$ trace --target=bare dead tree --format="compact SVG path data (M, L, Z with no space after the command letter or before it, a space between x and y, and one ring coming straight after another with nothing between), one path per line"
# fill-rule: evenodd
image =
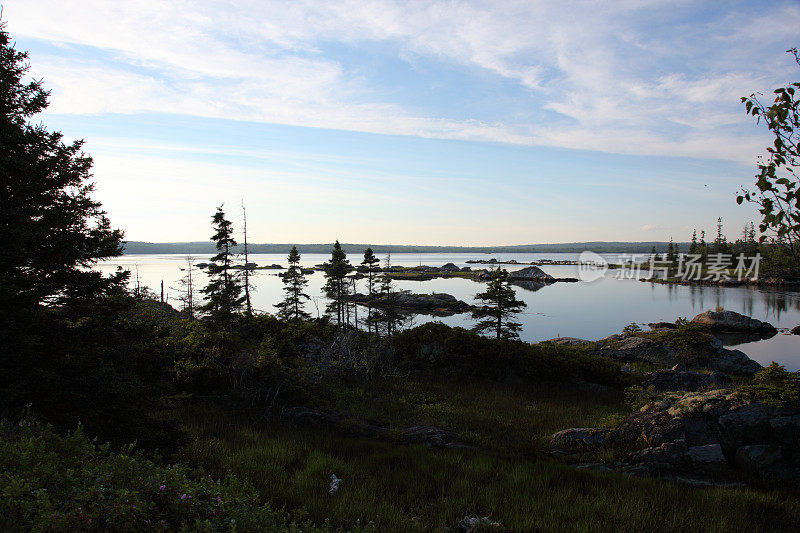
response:
M242 199L243 225L243 240L244 262L244 281L245 303L245 310L247 315L252 315L252 309L250 293L250 274L248 254L247 229L246 207Z

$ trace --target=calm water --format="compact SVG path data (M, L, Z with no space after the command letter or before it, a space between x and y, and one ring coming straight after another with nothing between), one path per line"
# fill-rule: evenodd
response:
M719 306L770 322L778 328L792 328L800 323L800 293L786 290L760 290L737 287L702 287L654 284L632 280L618 280L610 270L604 278L593 282L557 283L532 292L517 286L517 297L525 301L528 307L518 320L523 323L522 339L531 342L564 336L596 340L621 331L628 324L675 320L680 317L691 318L702 312ZM138 270L140 283L159 293L162 279L170 301L178 305L179 281L186 263L186 255L126 255L101 264L101 270L110 271L119 266L131 270L133 281ZM475 269L481 265L467 265L467 260L495 258L499 260L512 259L523 262L545 259L577 259L578 254L391 254L392 265L422 265L440 266L449 262ZM791 370L800 370L800 337L782 332L771 339L736 346L763 365L775 360ZM395 281L397 288L423 293L445 292L467 302L473 302L475 293L484 290L485 284L464 279L454 278L425 281ZM252 297L253 305L260 311L274 312L273 305L282 298L282 282L275 271L256 271L253 281L256 290ZM308 276L307 293L313 298L305 307L315 316L324 309L326 299L322 296L323 274L318 272ZM468 313L449 317L415 316L414 325L437 319L448 324L470 327L473 323ZM260 265L279 264L286 267L286 256L282 254L253 254L249 260ZM543 266L542 270L556 277L577 277L577 266ZM329 254L304 254L301 263L307 266L321 264L329 258ZM207 279L199 270L194 281L199 288ZM352 255L348 258L356 265L363 257ZM195 256L195 262L206 262L209 256ZM508 264L508 270L523 268ZM358 290L364 292L363 279Z

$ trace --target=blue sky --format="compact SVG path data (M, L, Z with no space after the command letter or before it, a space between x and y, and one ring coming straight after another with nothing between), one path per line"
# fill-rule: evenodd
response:
M738 97L797 80L798 70L784 50L800 44L800 5L797 1L751 2L719 1L493 2L305 2L64 2L5 0L3 14L18 48L30 51L31 73L52 90L50 109L40 120L71 138L84 138L95 163L96 195L130 240L171 241L207 239L213 209L222 202L237 222L242 199L247 204L249 237L252 242L351 242L482 245L601 240L688 240L692 227L713 231L717 216L722 216L732 237L757 214L752 207L735 205L735 190L752 182L756 160L769 138L744 112Z

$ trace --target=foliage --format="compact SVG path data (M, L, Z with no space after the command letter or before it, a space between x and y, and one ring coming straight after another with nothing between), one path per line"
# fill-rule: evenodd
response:
M476 300L480 300L484 304L472 312L472 317L478 321L474 328L475 332L494 331L496 339L513 339L519 337L518 333L521 329L521 324L510 320L527 305L524 301L517 300L515 291L508 281L508 271L499 268L491 272L491 278L487 285L486 291L475 295Z
M775 97L772 103L762 103L755 94L742 98L748 114L756 117L759 124L762 120L774 138L772 146L766 147L769 154L767 161L759 158L756 191L744 190L736 197L739 204L745 201L756 203L762 216L760 227L762 233L770 232L792 257L796 266L800 259L800 193L796 171L800 163L800 152L797 147L800 136L800 95L796 93L800 87L800 81L774 90ZM794 56L795 63L800 64L797 48L786 51Z
M176 328L185 322L174 309L155 300L118 296L99 300L83 312L54 310L28 317L15 331L15 350L0 350L0 412L9 417L31 402L38 414L62 430L73 428L80 420L91 435L120 444L137 440L142 446L170 451L182 443L182 435L171 422L156 420L149 415L161 405L161 398L175 393L169 371L175 356L170 340Z
M658 480L611 474L597 475L542 458L507 451L438 448L421 445L400 445L311 427L301 428L272 425L261 427L207 408L197 408L188 415L192 442L186 447L185 461L202 464L213 476L230 471L251 483L262 496L287 509L303 508L312 521L349 529L357 520L364 524L373 522L378 531L454 531L466 515L487 516L501 524L504 531L722 531L730 532L792 530L800 519L800 506L794 494L726 488L694 488ZM419 409L415 417L411 411L402 423L449 421L460 436L471 432L485 435L489 441L518 420L535 427L541 415L556 427L599 426L597 415L604 416L582 397L548 389L511 397L490 386L488 395L481 392L486 383L471 381L432 390L417 382L410 383L398 397L392 387L380 395L384 405ZM326 493L331 473L343 480L334 497ZM369 407L372 395L350 400ZM558 409L570 409L571 414L558 420ZM547 432L541 425L531 435ZM384 416L391 411L375 409ZM559 399L550 405L550 397Z
M379 266L380 260L374 254L372 248L367 248L364 252L364 257L361 263L362 271L366 271L368 306L368 312L367 319L368 331L371 335L374 324L373 315L372 300L377 291L377 274L380 270Z
M347 310L349 290L349 282L346 277L353 269L347 258L345 253L337 240L332 249L330 261L324 263L324 269L326 280L324 288L325 295L331 300L327 308L328 313L336 316L336 324L341 327L348 318Z
M702 325L683 320L683 321L678 320L676 329L670 329L656 333L653 337L673 349L681 356L707 356L709 352L709 346L712 341L712 337L707 328Z
M237 244L233 236L233 228L231 222L225 218L225 213L220 205L211 219L215 228L215 233L211 238L216 244L217 254L211 258L211 262L208 267L209 282L202 291L205 295L206 304L202 308L208 315L211 320L222 322L229 322L233 314L240 310L244 301L241 284L236 272L233 268L234 250Z
M279 316L286 320L297 320L310 318L310 314L303 309L304 300L311 298L304 292L304 288L308 283L300 265L300 255L296 247L293 246L288 256L288 269L283 275L282 280L284 284L284 288L285 296L283 301L275 305L279 310Z
M59 305L90 300L122 285L128 273L120 272L107 278L90 268L95 262L121 253L122 231L112 229L100 203L91 199L94 186L91 182L92 159L81 151L83 140L65 144L61 133L47 131L44 126L31 124L32 117L48 108L48 92L43 89L41 81L22 82L29 68L25 61L28 53L15 50L4 23L0 22L0 184L0 239L9 249L0 255L0 328L8 326L20 310L40 305Z
M463 377L479 377L485 379L507 379L512 376L534 382L576 380L582 380L618 386L631 384L631 375L620 373L618 364L602 357L591 356L579 348L559 346L551 343L530 344L512 340L487 338L466 329L433 322L400 332L393 338L392 345L397 365L402 369L413 372L433 372L443 375Z
M623 328L623 333L637 333L642 331L642 329L637 323L633 322Z
M767 404L777 406L787 406L800 404L800 373L788 371L781 365L773 361L771 364L760 371L754 376L752 382L742 386L740 391Z
M107 445L99 446L91 442L80 427L65 437L58 436L52 428L25 416L15 428L4 421L0 425L0 529L7 531L19 530L40 531L169 531L181 530L204 531L299 531L299 527L290 523L287 515L262 503L251 487L232 476L216 480L200 471L179 465L160 466L129 447L116 453Z
M633 385L625 390L626 401L632 411L638 411L643 407L653 402L658 396L654 386L643 387L642 385Z

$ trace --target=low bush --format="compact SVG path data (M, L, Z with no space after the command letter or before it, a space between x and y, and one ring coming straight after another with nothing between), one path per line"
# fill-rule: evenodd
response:
M409 371L430 371L449 374L459 377L477 377L493 379L503 379L514 376L525 380L542 381L583 380L615 386L628 386L632 377L619 372L619 364L605 358L589 355L583 348L562 346L550 343L530 344L519 341L489 339L465 329L434 322L403 331L394 337L392 346L398 366Z
M739 390L743 393L766 404L781 407L800 404L800 373L787 371L782 365L774 362L756 374L751 382L742 386Z
M0 423L0 531L171 531L180 530L203 531L280 531L300 530L289 521L287 514L260 503L256 491L231 475L217 481L200 471L178 465L160 466L129 447L119 452L112 451L109 445L98 446L88 439L80 427L63 438L53 428L24 416L18 424Z

